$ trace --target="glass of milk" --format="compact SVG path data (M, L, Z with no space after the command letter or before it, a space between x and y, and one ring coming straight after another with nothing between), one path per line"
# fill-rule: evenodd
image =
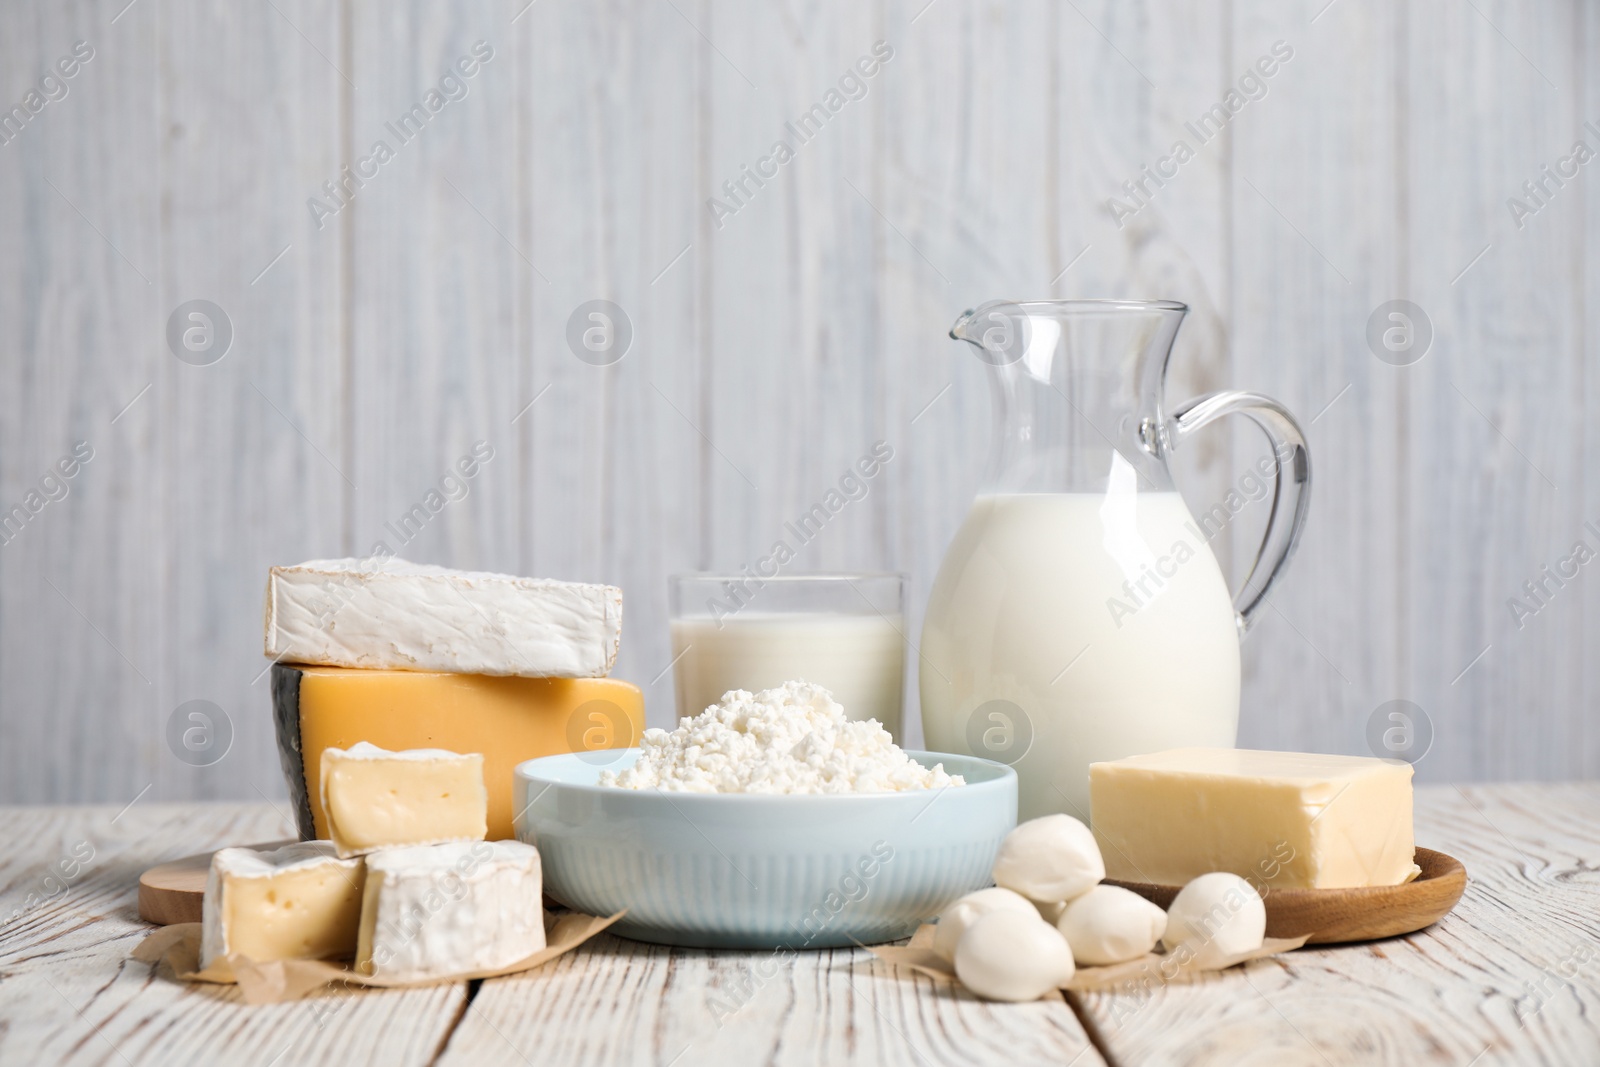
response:
M902 741L906 576L898 572L788 574L767 578L738 574L687 573L669 578L669 613L678 716L695 716L733 689L759 691L797 678L828 688L852 720L877 719L898 741Z

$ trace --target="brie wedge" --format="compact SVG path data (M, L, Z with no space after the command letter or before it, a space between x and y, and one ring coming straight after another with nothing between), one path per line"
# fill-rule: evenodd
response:
M485 842L479 841L385 850L369 857L356 960L359 972L397 981L419 981L498 969L528 957L546 946L542 904L542 874L539 854L533 846L517 842Z
M264 654L276 660L315 665L536 677L603 677L614 665L620 639L622 597L617 587L454 570L393 559L342 559L271 568L266 594Z
M219 958L237 954L258 962L291 959L347 958L355 954L363 891L364 867L361 859L340 859L327 841L299 843L264 853L245 848L225 848L213 854L202 905L201 967L206 968Z
M481 840L486 836L488 798L483 776L483 755L476 753L462 754L436 749L420 749L392 752L361 741L349 749L329 748L322 753L321 800L332 843L341 857L358 856L387 847Z

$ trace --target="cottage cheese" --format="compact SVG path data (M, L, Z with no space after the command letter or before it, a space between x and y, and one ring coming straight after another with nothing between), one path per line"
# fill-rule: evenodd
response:
M598 783L604 787L711 793L820 794L897 792L965 785L963 778L945 773L941 764L926 769L904 753L876 720L851 721L827 689L801 681L794 681L757 693L735 689L697 716L684 718L673 732L653 728L643 734L637 763L622 772L603 772Z

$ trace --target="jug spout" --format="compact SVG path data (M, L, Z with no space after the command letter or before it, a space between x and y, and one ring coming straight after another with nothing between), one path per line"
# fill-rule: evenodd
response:
M997 367L1007 366L1022 358L1035 341L1047 342L1053 347L1053 340L1059 331L1053 327L1054 319L1048 315L1037 316L1030 314L1024 305L1008 301L991 301L965 311L956 321L949 331L950 338L967 342L980 350L980 358L987 364Z
M1001 300L987 302L962 313L951 328L948 335L953 339L965 341L981 349L993 349L1009 345L1012 339L1027 331L1030 317L1023 305L1010 301Z
M970 308L960 315L948 333L951 339L966 341L981 347L981 343L971 332L977 313L977 308Z

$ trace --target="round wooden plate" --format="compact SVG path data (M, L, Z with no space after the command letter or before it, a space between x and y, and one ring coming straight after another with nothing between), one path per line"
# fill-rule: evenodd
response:
M138 914L142 920L160 925L201 921L204 891L213 852L208 852L187 857L150 868L141 875L138 894ZM259 851L266 851L296 843L293 839L241 846Z
M1272 938L1294 938L1310 934L1307 944L1330 944L1385 938L1418 931L1446 915L1462 896L1468 880L1463 864L1447 854L1416 847L1413 860L1422 870L1418 878L1406 884L1384 887L1325 889L1275 888L1264 895L1267 917L1266 936ZM1165 910L1182 887L1109 880L1107 884L1117 885L1142 895Z

